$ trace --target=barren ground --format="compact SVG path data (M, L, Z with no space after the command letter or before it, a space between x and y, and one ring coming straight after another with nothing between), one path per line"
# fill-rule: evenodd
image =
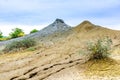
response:
M6 54L0 55L0 80L120 80L120 48L119 44L120 40L119 35L120 32L116 32L107 30L98 30L99 28L89 32L81 33L75 33L65 38L61 41L59 41L51 46L42 47L34 51L25 51L17 53ZM84 48L85 42L88 41L95 39L100 36L104 36L107 35L111 37L113 41L113 47L111 51L110 50L111 56L110 54L109 59L99 60L92 61L88 61L88 55L80 54L80 50Z

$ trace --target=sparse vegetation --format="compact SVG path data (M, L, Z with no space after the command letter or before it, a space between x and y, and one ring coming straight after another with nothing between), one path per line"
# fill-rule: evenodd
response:
M25 38L25 39L17 41L14 41L9 44L8 43L3 51L6 53L7 52L11 52L23 50L34 46L36 45L36 41L33 39L29 38Z
M109 38L107 37L103 39L99 39L95 42L89 42L87 45L87 50L89 51L90 55L90 59L102 59L108 57L109 51L111 48L112 40Z
M2 37L1 39L0 37L0 41L3 41L11 39L8 37Z
M3 38L2 32L0 30L0 38Z
M3 36L3 34L0 30L0 41L9 40L10 38L11 37Z
M37 49L35 47L31 47L26 50L30 51L35 51Z

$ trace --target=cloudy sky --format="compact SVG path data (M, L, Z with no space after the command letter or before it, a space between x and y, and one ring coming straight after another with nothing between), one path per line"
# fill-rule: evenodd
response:
M29 31L35 28L37 29L41 29L44 27L45 27L51 23L57 18L61 18L62 19L68 24L72 26L76 26L77 25L84 20L88 20L95 24L110 28L120 30L120 0L0 0L0 29L3 33L4 35L8 35L11 31L12 28L18 27L22 29L27 33L29 33Z

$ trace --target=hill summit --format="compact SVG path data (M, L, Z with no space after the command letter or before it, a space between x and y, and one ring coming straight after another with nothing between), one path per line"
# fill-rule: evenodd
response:
M43 29L40 31L44 34L50 34L56 32L66 31L71 27L65 23L62 19L58 19L58 17L54 22Z
M90 21L86 20L84 21L75 27L75 31L79 32L84 31L89 31L97 27L97 26L91 23Z
M58 18L55 20L55 24L56 22L58 23L61 22L59 23L63 23L65 22L61 19Z
M71 26L67 25L62 19L58 19L58 17L54 22L50 24L38 32L28 35L28 37L31 37L39 40L40 39L42 38L40 37L44 38L42 37L47 37L52 35L56 35L56 33L61 34L69 30L70 28L71 30Z

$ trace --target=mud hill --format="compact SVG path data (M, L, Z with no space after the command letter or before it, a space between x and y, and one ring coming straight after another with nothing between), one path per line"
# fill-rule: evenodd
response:
M64 21L62 20L57 19L56 21L49 25L50 26L54 25L53 26L53 28L55 28L55 31L60 29L63 31L52 33L55 32L48 31L48 34L53 33L45 38L44 37L46 36L40 37L45 39L42 40L48 40L44 42L49 42L49 41L53 43L48 48L47 44L48 45L47 43L42 47L42 46L38 49L34 51L25 51L17 53L11 54L4 54L0 56L0 80L119 80L120 78L120 51L120 31L113 30L109 29L96 25L95 25L88 21L83 21L82 23L75 27L64 26L65 24L59 27L61 28L57 29L56 28L56 24L58 27L57 23L60 23L60 25L64 23ZM113 43L113 48L110 52L111 54L109 59L102 60L98 61L88 61L89 59L89 55L84 55L84 51L81 55L80 51L85 48L86 42L102 37L106 37L104 36L108 36L112 39ZM46 30L46 28L43 29L44 31L51 29L51 26L49 29L49 26ZM37 35L33 34L35 36L39 36L38 32Z
M56 19L54 22L41 30L35 33L26 35L26 36L13 39L6 41L4 41L0 42L0 47L1 45L0 49L3 49L5 45L12 42L13 41L21 40L25 38L31 38L35 39L38 43L39 45L39 42L47 42L45 41L51 42L52 40L57 41L63 37L69 36L68 35L72 32L71 28L72 27L68 25L61 19Z
M44 28L38 32L30 35L25 36L28 37L32 37L38 39L40 39L42 36L42 38L47 36L47 37L53 34L60 33L58 34L62 33L61 34L70 29L71 29L71 27L65 23L62 19L56 19L53 23Z

